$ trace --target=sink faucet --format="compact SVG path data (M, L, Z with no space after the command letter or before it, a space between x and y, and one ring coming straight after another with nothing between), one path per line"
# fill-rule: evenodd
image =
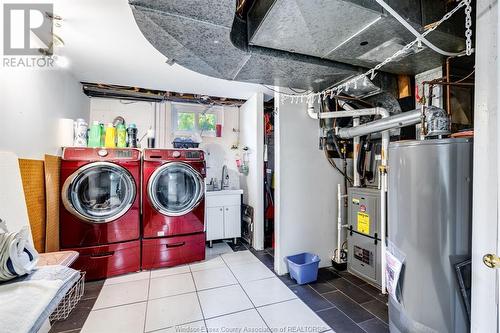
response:
M221 190L229 188L229 175L226 164L224 165L222 169Z

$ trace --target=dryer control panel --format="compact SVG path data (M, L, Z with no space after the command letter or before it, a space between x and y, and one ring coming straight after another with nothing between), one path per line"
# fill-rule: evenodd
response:
M144 160L149 161L204 161L204 153L202 150L188 149L144 149Z

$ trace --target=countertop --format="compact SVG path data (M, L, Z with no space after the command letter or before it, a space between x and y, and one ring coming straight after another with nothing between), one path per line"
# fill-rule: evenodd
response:
M243 190L241 189L229 189L227 190L211 191L207 191L204 193L208 196L225 195L232 195L239 194L239 195L243 194Z

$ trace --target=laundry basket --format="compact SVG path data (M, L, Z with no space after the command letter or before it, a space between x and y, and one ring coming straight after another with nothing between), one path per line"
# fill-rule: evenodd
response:
M298 284L305 284L311 282L316 281L317 277L320 259L318 255L306 252L291 256L286 257L288 265L288 269L291 277L296 280Z

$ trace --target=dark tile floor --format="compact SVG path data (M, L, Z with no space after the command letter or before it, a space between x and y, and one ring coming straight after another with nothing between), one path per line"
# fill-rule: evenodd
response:
M292 291L314 311L337 333L370 333L389 332L388 323L387 295L382 295L379 290L353 275L345 271L340 272L330 268L321 268L318 273L318 278L316 282L304 285L298 285L288 274L284 276L278 276ZM274 268L274 249L259 251L249 248L270 270Z
M66 320L53 323L51 329L48 333L78 333L81 329L91 311L96 300L101 290L104 283L104 280L99 281L85 282L85 286L84 293L80 301L73 310L70 315Z

